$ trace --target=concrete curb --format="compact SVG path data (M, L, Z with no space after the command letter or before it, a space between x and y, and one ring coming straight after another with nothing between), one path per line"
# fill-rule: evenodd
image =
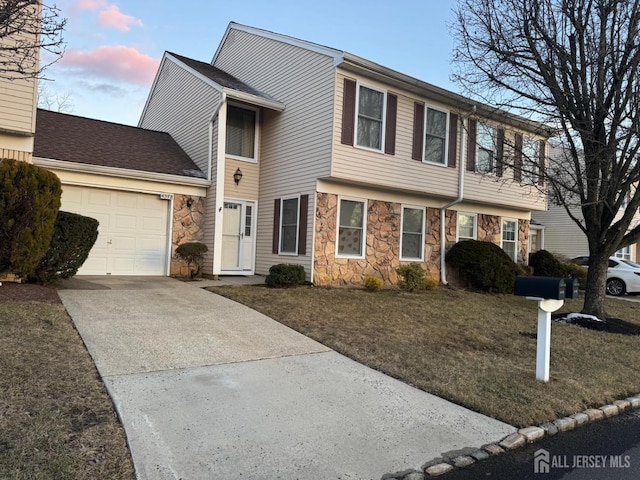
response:
M411 470L396 474L383 476L383 480L422 480L443 475L457 468L465 468L475 463L503 453L510 450L514 450L526 445L540 440L546 436L551 436L561 432L569 431L581 426L615 416L628 410L640 408L640 394L621 400L617 400L610 404L604 405L598 408L593 408L544 424L522 428L515 432L494 443L485 445L468 455L461 455L445 459L439 458L428 462L422 467L422 471Z

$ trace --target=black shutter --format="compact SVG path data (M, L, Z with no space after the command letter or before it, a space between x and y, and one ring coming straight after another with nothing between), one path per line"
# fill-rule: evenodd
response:
M395 94L387 93L387 100L386 122L385 143L385 154L395 155L396 131L396 126L397 108L398 98Z
M467 150L467 171L475 171L476 167L476 138L477 120L470 119L468 123Z
M539 143L539 183L540 187L544 185L546 173L546 142L542 139Z
M514 169L514 180L521 181L522 177L522 167L523 163L522 159L523 151L522 153L523 143L523 136L519 133L515 133Z
M279 245L280 223L280 218L281 200L279 199L275 199L274 206L274 217L273 228L272 251L273 254L279 254Z
M300 213L298 229L298 255L306 255L307 227L308 205L309 195L305 194L300 196L300 200L299 211Z
M458 117L456 114L450 113L449 118L448 160L448 166L452 168L456 168L457 146L457 138L458 134L457 130L458 126Z
M346 78L344 80L343 104L342 115L342 122L341 143L344 144L353 146L354 142L355 112L356 104L355 106L356 98L356 82Z
M505 133L504 129L497 129L497 137L496 142L497 140L496 151L496 174L499 178L503 176L504 168L504 143Z
M414 115L413 136L412 159L422 161L424 136L424 104L416 102L414 105Z

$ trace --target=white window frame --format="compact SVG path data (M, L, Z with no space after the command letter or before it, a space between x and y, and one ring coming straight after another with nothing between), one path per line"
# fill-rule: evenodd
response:
M426 213L426 208L423 206L409 205L401 204L401 219L400 242L400 261L417 261L424 262L425 242L425 235ZM422 214L422 222L420 236L421 234L421 242L420 257L404 257L402 254L403 250L404 228L404 221L405 209L420 210Z
M240 109L254 111L255 113L254 142L254 157L246 157L233 154L227 153L226 137L225 140L225 157L228 158L251 163L258 163L259 137L260 109L252 106L230 102L229 101L228 106ZM225 133L229 126L225 125ZM228 122L226 118L224 122Z
M422 159L423 163L442 166L447 166L448 162L449 132L450 112L444 109L427 104L425 105L424 120L424 126L423 124L424 133ZM428 134L427 131L427 127L428 111L429 109L444 113L446 117L445 122L445 129L444 146L443 161L440 163L425 159L427 144L426 138Z
M368 201L367 199L342 196L338 196L336 227L335 256L337 258L341 258L364 259L366 255L367 218L368 214ZM340 223L341 204L343 200L362 203L364 205L363 214L362 236L361 243L361 255L340 254L339 249Z
M506 252L505 247L504 249L505 242L514 243L514 250L512 260L517 263L518 253L518 247L519 225L518 220L513 218L501 218L501 242L500 247ZM510 222L515 224L514 236L514 240L505 240L504 236L505 226L505 222Z
M384 153L385 147L386 125L387 97L387 90L357 81L356 86L355 113L354 137L354 147L378 153ZM360 114L359 113L359 106L360 90L363 87L383 94L383 103L381 129L381 142L380 149L358 144L358 122Z
M291 195L291 196L280 197L280 220L279 231L278 254L285 256L298 256L299 241L300 215L300 195ZM295 247L294 251L283 251L282 248L284 236L283 234L284 208L284 202L288 200L293 200L297 200L296 225L295 233L296 237Z
M456 219L456 242L467 240L477 240L477 214L475 213L466 212L458 211ZM473 228L473 238L465 237L460 237L460 215L466 216L473 217L474 221Z
M523 142L522 149L522 168L521 175L522 183L532 185L537 185L540 180L540 169L538 164L539 160L539 149L540 151L539 141L531 137L523 135L522 142ZM530 145L534 153L533 158L525 153L528 149ZM528 172L528 169L532 169L535 168L535 173Z
M497 130L496 126L483 122L478 122L476 128L476 153L475 172L485 175L496 175L497 159ZM492 151L492 165L490 171L483 171L479 170L479 166L480 150L487 150L481 147L480 143L478 140L481 128L491 129L493 133L492 132L491 138L493 143L491 153Z
M615 252L614 256L617 258L627 260L631 260L631 246L627 246L622 248Z

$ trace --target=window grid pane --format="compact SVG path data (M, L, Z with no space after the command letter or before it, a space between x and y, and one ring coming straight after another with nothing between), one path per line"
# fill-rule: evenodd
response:
M254 152L256 111L248 110L232 106L229 106L227 112L226 154L249 158L254 158Z
M447 117L446 113L435 109L427 108L425 134L425 147L424 160L432 162L444 164L445 160L446 131L447 127L446 122Z
M292 199L286 199L282 200L282 209L280 252L283 253L297 253L298 212L298 201L297 197Z
M480 173L493 173L495 168L496 131L495 128L482 124L478 124L476 137L477 145L476 171Z
M364 213L365 209L364 202L345 200L341 200L340 207L340 213L338 235L338 254L342 255L361 256L363 252L363 245L364 235L363 237Z
M423 255L423 230L424 212L422 209L410 208L403 208L402 227L402 233L401 258L422 259Z
M516 252L516 248L517 222L508 220L504 220L502 224L502 246L503 250L507 253L512 260L517 261Z
M475 229L475 216L463 214L458 214L458 236L459 240L475 239L474 231Z
M523 159L522 178L525 183L534 184L538 184L538 168L537 164L538 158L538 142L529 137L523 137L523 147L522 151L523 155Z
M357 130L357 145L374 149L381 150L382 146L382 132L384 104L384 93L361 86L360 85L359 92Z

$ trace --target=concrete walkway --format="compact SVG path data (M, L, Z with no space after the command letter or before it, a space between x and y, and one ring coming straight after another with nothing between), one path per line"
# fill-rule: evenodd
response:
M424 462L442 454L495 441L514 431L513 427L478 414L411 387L349 359L251 309L198 288L200 282L185 283L165 277L84 277L66 284L59 294L90 352L123 421L139 479L378 479L384 474L420 467Z

